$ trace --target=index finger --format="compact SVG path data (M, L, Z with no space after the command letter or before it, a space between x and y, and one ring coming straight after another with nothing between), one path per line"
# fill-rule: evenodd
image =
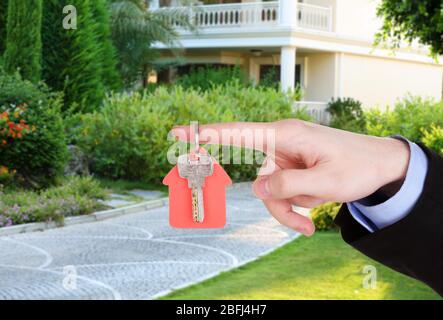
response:
M273 123L257 122L229 122L225 123L221 123L202 125L199 126L199 141L203 144L211 144L228 145L247 148L262 151L266 151L266 147L275 140L275 131ZM181 141L188 142L192 141L190 134L190 126L177 126L172 129L171 133Z

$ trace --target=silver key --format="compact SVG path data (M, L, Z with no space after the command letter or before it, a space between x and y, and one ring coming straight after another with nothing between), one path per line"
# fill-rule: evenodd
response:
M191 189L192 199L193 221L201 223L205 220L204 219L203 187L205 183L205 178L213 174L213 164L212 159L209 155L203 154L199 154L196 160L192 160L189 155L181 155L178 159L177 164L179 176L188 180L188 187Z

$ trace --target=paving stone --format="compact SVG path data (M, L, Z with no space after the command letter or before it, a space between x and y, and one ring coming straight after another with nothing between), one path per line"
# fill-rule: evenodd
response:
M142 212L124 215L102 221L74 225L42 232L19 234L0 238L0 299L149 299L176 287L197 282L216 273L234 268L295 238L298 234L280 225L269 215L261 202L252 195L248 184L228 189L227 198L227 226L222 229L172 229L168 223L168 207L162 207Z

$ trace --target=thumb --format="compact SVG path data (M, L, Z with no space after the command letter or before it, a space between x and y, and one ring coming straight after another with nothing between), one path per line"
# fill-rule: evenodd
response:
M261 176L254 182L253 189L256 196L261 199L288 199L293 197L302 195L307 196L320 196L320 188L323 188L324 179L322 179L320 170L315 167L307 169L286 169L275 172L269 175Z

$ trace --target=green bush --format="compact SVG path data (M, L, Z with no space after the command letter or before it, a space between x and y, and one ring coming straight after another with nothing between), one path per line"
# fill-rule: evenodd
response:
M337 227L334 223L334 220L341 206L341 203L336 203L330 202L332 203L326 203L316 207L311 210L311 217L317 230L323 231L337 229Z
M141 180L160 184L162 177L172 168L167 159L167 151L173 142L167 140L167 134L172 127L179 124L186 125L192 120L198 120L201 124L215 122L240 121L273 121L281 119L297 117L307 119L306 114L301 111L293 112L291 98L272 89L243 87L237 84L217 86L205 92L197 90L184 90L181 86L161 87L152 92L113 95L106 99L101 110L88 115L82 115L81 125L76 132L75 139L84 150L92 159L92 171L103 177L136 180ZM256 165L225 165L234 180L250 179L255 174Z
M439 126L435 125L431 125L430 129L423 129L422 131L423 133L422 142L428 147L443 155L443 128Z
M215 86L230 84L237 82L240 84L247 85L248 81L246 76L239 66L235 65L236 66L210 67L212 66L202 67L202 66L192 69L188 74L177 77L175 84L187 89L199 89L205 91L209 90Z
M105 207L96 200L104 198L106 194L100 187L99 183L89 177L72 177L67 179L59 186L52 187L40 192L10 189L0 189L0 227L33 222L62 222L64 217L88 214Z
M423 129L427 129L434 125L443 127L443 101L435 102L431 100L418 97L409 96L404 99L396 103L393 109L388 109L384 112L379 109L372 109L366 112L366 125L367 133L371 135L384 136L399 134L415 142L420 142L424 136Z
M262 76L259 83L260 86L269 87L271 87L277 90L280 88L280 83L281 82L277 81L276 82L277 72L276 68L271 68L264 74Z
M39 188L54 182L58 175L63 172L67 154L63 122L60 113L60 97L52 93L43 85L35 85L28 81L24 80L18 75L10 76L0 73L0 113L7 112L11 114L19 113L31 130L20 138L0 146L0 165L5 166L10 170L16 171L16 182L28 186Z
M354 132L363 133L365 132L365 116L363 111L361 102L352 98L339 98L337 99L332 99L328 104L327 110L331 116L331 120L330 125L331 127Z

